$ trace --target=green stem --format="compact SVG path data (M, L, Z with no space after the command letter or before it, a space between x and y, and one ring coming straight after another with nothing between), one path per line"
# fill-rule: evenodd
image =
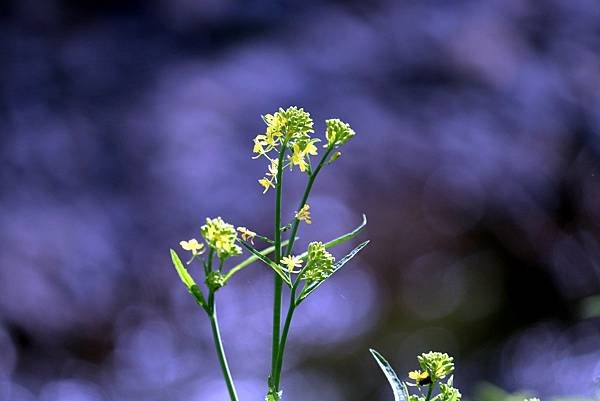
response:
M332 150L333 150L333 146L329 146L326 152L323 156L318 165L316 169L310 174L309 179L299 206L297 210L301 210L303 208L307 201L313 185L316 178ZM286 251L284 256L290 256L291 252L292 252L296 236L299 226L300 220L295 219L293 223L292 229L289 242L287 246Z
M222 342L220 332L214 300L210 309L211 312L209 316L211 324L213 337L219 361L222 372L227 385L228 390L231 401L238 401L238 397L236 391L230 371Z
M277 352L273 355L271 376L275 390L279 390L280 379L286 342L294 311L296 307L295 293L297 288L298 279L292 289L288 310L281 338L278 342ZM316 177L324 165L329 155L334 148L330 145L315 170L309 175L309 179L299 206L298 210L302 209L307 201ZM285 256L289 256L292 252L297 233L299 226L300 220L295 219L293 223L289 241L285 252ZM278 317L280 318L281 299L279 295L279 308ZM276 262L277 260L277 248L278 240L276 235ZM281 291L281 279L279 278L279 288ZM279 230L280 222L277 222L277 230ZM276 344L274 339L273 344Z
M292 319L296 306L296 300L295 298L297 286L294 285L291 292L290 298L290 302L287 313L281 337L277 358L276 368L276 372L274 378L274 384L277 390L279 389L280 380L283 363L284 352L289 331L291 324Z
M279 345L281 319L282 285L282 280L278 274L274 273L274 290L273 313L272 342L271 379L274 377L277 356ZM279 264L281 257L281 203L283 162L287 147L287 139L283 140L278 161L275 208L275 248L274 263Z
M429 401L431 398L432 393L434 385L433 381L432 383L429 384L428 392L427 394L426 401Z

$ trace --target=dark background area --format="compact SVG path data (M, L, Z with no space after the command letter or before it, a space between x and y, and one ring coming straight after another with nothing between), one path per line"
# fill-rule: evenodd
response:
M364 253L299 309L291 334L283 384L287 400L368 401L393 397L367 350L373 346L386 355L400 373L416 368L416 354L436 349L456 356L456 384L470 400L478 383L488 381L511 391L526 390L542 396L594 396L600 371L600 321L589 312L600 289L600 4L595 0L547 0L314 2L206 0L98 1L4 1L0 17L0 400L21 401L226 400L206 318L187 294L170 265L168 248L196 235L206 216L214 216L270 234L273 194L262 195L256 180L264 175L264 162L251 159L252 138L265 129L259 115L295 104L311 112L321 136L326 118L337 117L349 122L357 133L334 166L324 171L310 199L314 223L300 233L302 245L310 239L327 240L357 226L364 211L370 219L365 237L373 241ZM242 400L260 400L264 395L270 344L271 276L258 264L241 272L220 294L223 335ZM291 217L304 181L294 173L284 197L284 214Z

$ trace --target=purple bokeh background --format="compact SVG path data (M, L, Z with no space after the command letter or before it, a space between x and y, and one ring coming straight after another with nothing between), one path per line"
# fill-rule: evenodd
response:
M338 117L351 123L357 134L334 167L324 171L310 201L314 223L301 231L301 247L308 239L327 240L357 225L364 211L369 217L367 250L299 309L290 340L283 383L287 400L367 401L392 399L387 384L366 350L374 346L387 356L400 373L415 368L414 355L431 349L449 352L457 358L456 383L468 397L479 382L489 381L512 391L526 389L544 397L595 395L600 374L600 321L581 314L580 303L600 291L600 10L597 0L384 1L328 2L179 0L85 2L28 0L7 2L0 9L0 401L224 400L226 396L205 318L187 294L170 265L168 248L197 234L205 216L214 216L270 234L273 194L262 195L256 180L265 172L264 162L251 159L251 139L265 128L258 115L296 104L311 112L321 135L325 118ZM219 293L224 340L242 400L260 400L264 395L270 343L271 276L263 267L255 264ZM292 215L303 184L300 174L289 176L283 213Z

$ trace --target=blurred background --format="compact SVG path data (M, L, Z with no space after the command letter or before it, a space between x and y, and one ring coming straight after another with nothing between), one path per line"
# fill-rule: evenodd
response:
M359 224L364 211L370 219L362 238L373 240L364 252L299 308L292 328L283 382L286 401L391 401L391 391L367 350L371 346L383 353L400 373L416 368L416 354L433 349L456 357L456 383L468 400L500 400L506 391L568 400L597 397L600 366L600 272L600 6L596 0L374 1L155 0L145 1L12 0L0 7L0 400L15 401L221 401L227 398L212 344L207 318L187 293L170 264L168 248L195 236L206 216L215 216L269 235L272 229L273 193L264 194L256 181L265 174L265 162L251 159L252 138L265 129L259 115L295 104L311 112L321 136L326 118L338 117L350 123L357 133L333 167L324 169L310 199L314 224L301 230L300 246L310 239L328 240ZM254 264L218 293L224 340L242 401L263 399L269 362L272 276L263 266ZM305 178L293 172L284 195L284 216L292 217Z

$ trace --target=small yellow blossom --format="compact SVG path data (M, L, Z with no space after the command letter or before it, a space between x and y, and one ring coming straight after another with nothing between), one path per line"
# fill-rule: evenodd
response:
M278 166L279 162L278 159L272 159L270 164L268 167L268 171L266 174L267 177L271 177L275 182L276 183L277 182L276 178L278 170Z
M258 155L253 158L257 158L266 153L265 148L264 148L266 144L265 145L264 139L267 137L264 135L258 135L254 138L253 143L254 141L253 153L255 153Z
M247 241L248 241L253 244L254 244L254 239L256 235L256 233L250 230L249 230L245 227L238 227L237 230L241 235L242 240Z
M299 166L300 170L303 172L305 172L308 166L306 162L305 157L306 156L305 152L301 150L299 145L295 143L292 147L292 155L288 158L290 158L292 164L289 166L295 165Z
M304 154L308 155L312 155L314 156L318 154L318 148L314 145L315 141L316 140L312 140L307 143L305 148L304 150Z
M267 192L270 187L275 188L275 184L277 183L278 161L278 159L271 159L271 163L268 167L268 171L265 177L257 181L265 188L263 194Z
M408 377L416 382L417 385L427 384L431 382L428 372L424 371L417 370L409 372Z
M196 238L193 238L188 241L180 241L180 245L183 249L187 251L191 251L193 256L195 256L204 253L205 249L205 245L203 243L199 243Z
M287 267L287 268L290 273L296 273L300 272L300 270L296 271L294 269L302 266L302 259L296 256L286 256L281 259L281 264Z
M311 224L311 212L309 211L310 207L308 204L305 204L300 210L295 213L295 218L301 221L305 221L306 223L307 224Z
M258 180L259 184L265 188L263 192L264 195L268 190L270 187L275 188L273 181L266 178L261 178L263 179Z

